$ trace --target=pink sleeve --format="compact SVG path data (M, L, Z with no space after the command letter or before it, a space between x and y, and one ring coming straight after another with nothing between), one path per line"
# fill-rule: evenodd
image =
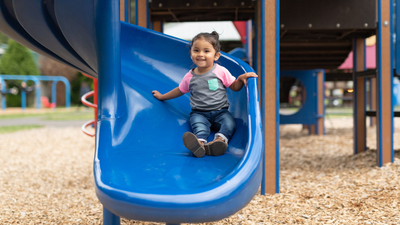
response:
M190 72L186 74L179 85L179 90L183 93L188 93L190 91L189 88L189 84L191 79L193 75Z
M218 65L217 66L214 71L214 72L216 75L222 82L225 87L229 88L231 85L236 79L226 68Z

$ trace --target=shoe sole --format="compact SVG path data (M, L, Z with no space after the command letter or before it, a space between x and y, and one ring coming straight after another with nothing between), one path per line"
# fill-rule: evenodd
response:
M226 143L221 141L217 141L207 146L207 155L215 156L219 156L224 154L226 152L227 148L228 147Z
M185 132L183 136L183 142L186 148L192 152L195 156L199 158L204 157L205 153L205 149L202 147L198 141L197 137L192 133L188 132Z

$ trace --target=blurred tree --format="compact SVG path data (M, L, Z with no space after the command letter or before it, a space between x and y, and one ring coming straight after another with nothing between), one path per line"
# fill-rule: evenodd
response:
M8 47L3 55L0 60L0 74L17 75L40 75L39 71L31 53L27 48L14 41L10 38L8 42Z
M47 57L41 56L39 60L41 66L40 70L43 75L56 76L63 76L67 78L70 82L71 88L71 97L70 102L71 100L71 105L78 105L80 101L80 97L79 93L80 91L81 83L84 82L88 83L91 89L93 89L93 80L84 76L79 72L75 69L71 67L53 60ZM65 85L61 82L57 82L57 105L61 106L65 106ZM43 82L48 88L46 89L51 90L51 82ZM42 94L46 95L50 100L51 93L44 93L43 94L44 90L42 90Z
M7 44L9 39L7 36L2 33L0 33L0 44Z
M76 69L64 64L44 56L40 56L39 61L41 66L40 69L41 73L45 76L62 76L68 79L71 85L71 104L75 104L72 97L73 91L72 82L77 79L77 73ZM56 97L57 106L65 106L65 86L62 82L58 82L56 88L57 92ZM47 96L51 100L51 92L52 82L42 82L44 88L42 90L42 95ZM78 92L79 94L79 89Z
M81 101L80 98L80 91L81 83L84 82L88 84L89 84L90 89L93 90L93 80L83 75L79 72L76 73L77 78L71 82L71 103L73 104L77 104ZM93 102L93 99L91 98L87 99L91 102Z
M0 74L15 75L40 75L40 73L35 62L31 52L25 47L16 42L11 39L8 39L8 47L3 55L0 59ZM7 102L8 107L21 107L21 95L20 93L17 95L6 95ZM12 82L8 82L8 89L16 86L20 86L21 81L14 81ZM32 85L32 83L28 83L28 85Z

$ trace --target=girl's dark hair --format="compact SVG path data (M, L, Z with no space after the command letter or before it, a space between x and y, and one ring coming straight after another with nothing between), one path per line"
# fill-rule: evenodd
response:
M214 32L208 33L206 32L197 34L192 40L190 46L190 50L192 47L194 42L199 39L203 39L202 38L208 42L212 45L216 52L216 53L220 52L221 48L221 46L219 40L219 35L216 31L212 31Z

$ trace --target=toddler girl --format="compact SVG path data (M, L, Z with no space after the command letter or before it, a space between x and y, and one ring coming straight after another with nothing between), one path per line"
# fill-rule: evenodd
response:
M187 132L183 135L183 144L197 157L203 157L205 154L215 156L224 154L235 131L236 125L234 118L228 110L229 104L226 92L226 88L230 88L234 91L239 91L245 85L247 85L247 78L252 77L258 77L255 73L247 73L240 75L237 79L225 68L215 63L220 57L220 47L219 36L217 32L213 31L212 33L200 33L193 38L191 44L190 53L192 61L197 67L189 71L184 77L178 87L163 95L157 91L153 91L153 96L159 100L167 100L179 97L186 93L190 92L190 102L192 111L190 114L190 122L193 133ZM212 142L207 143L207 139L212 129L217 131Z

